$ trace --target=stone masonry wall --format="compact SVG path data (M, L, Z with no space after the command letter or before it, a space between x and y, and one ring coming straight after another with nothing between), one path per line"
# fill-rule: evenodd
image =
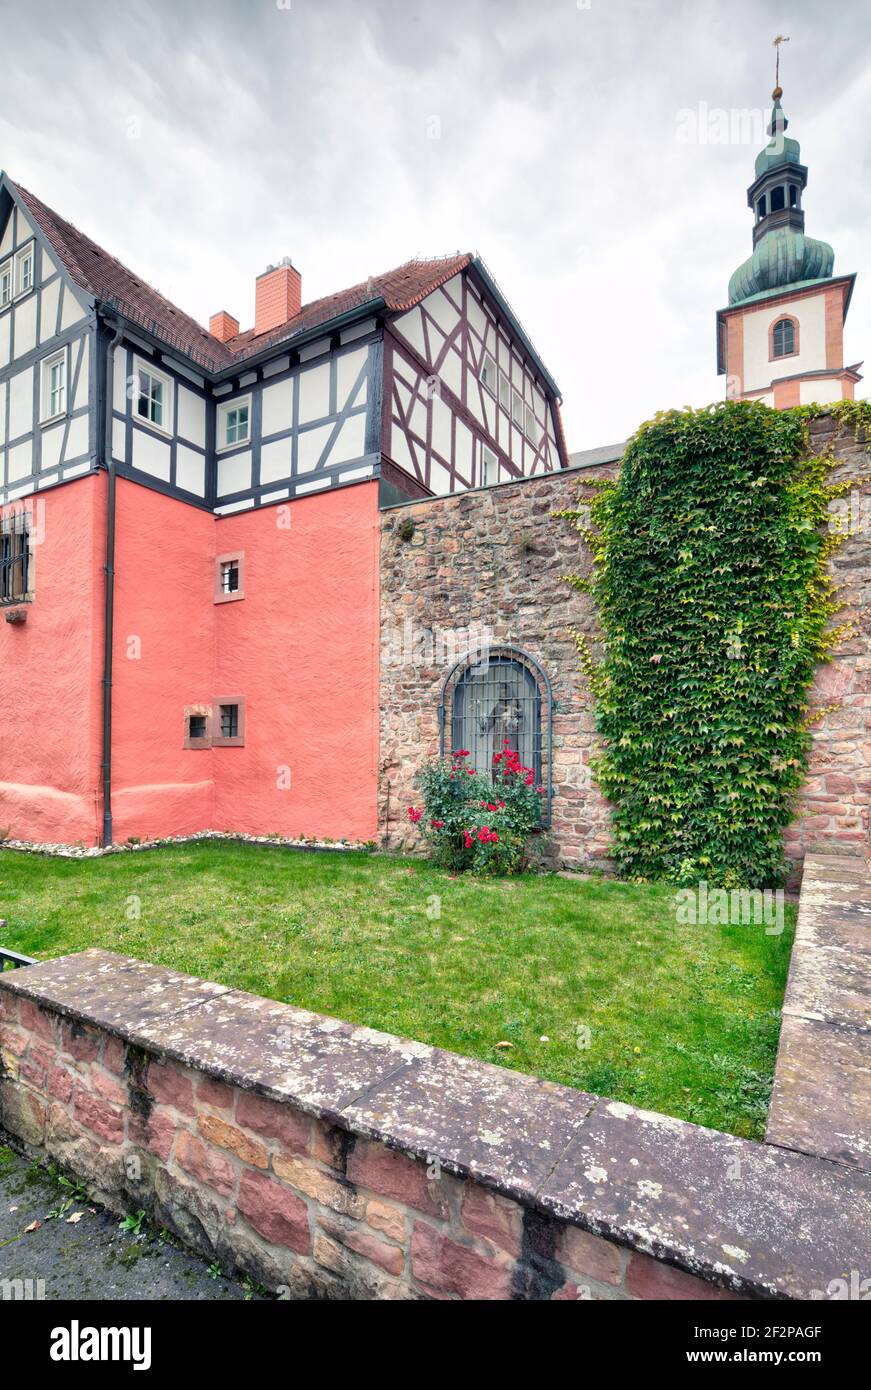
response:
M578 470L390 509L383 516L381 559L381 758L379 821L384 846L413 851L421 848L420 836L407 819L407 807L418 798L413 779L422 762L439 754L438 709L442 684L455 657L463 654L463 633L488 631L493 643L520 647L536 659L549 676L557 703L553 724L554 761L551 845L556 858L569 866L606 857L609 839L608 807L588 773L595 733L592 703L579 678L578 653L569 629L595 633L595 612L588 596L570 589L562 579L568 572L588 573L589 559L569 523L554 521L553 512L578 506L583 481L609 475L608 468Z
M0 975L0 1123L38 1156L49 1157L88 1185L95 1197L117 1212L140 1211L227 1271L242 1271L288 1298L522 1300L777 1297L821 1297L842 1268L871 1267L871 1175L802 1154L756 1144L202 981L103 951L89 951Z
M553 852L566 866L607 862L610 833L608 806L588 772L596 741L593 707L570 632L572 626L595 637L597 627L593 601L563 583L565 573L589 574L590 555L568 524L555 521L552 514L591 499L585 482L615 473L614 467L583 469L386 510L382 522L381 577L382 624L380 821L382 844L402 850L419 851L422 842L405 811L415 800L414 776L421 763L438 753L437 703L449 665L441 635L478 626L489 627L494 641L525 648L548 672L558 701L554 725ZM832 504L832 514L855 532L833 556L833 571L846 607L836 620L854 628L819 671L810 703L822 715L814 721L810 772L785 840L786 854L798 864L806 852L855 853L868 846L871 781L871 488L871 443L856 443L851 429L839 429L827 415L810 425L814 452L831 447L838 462L831 481L856 480L851 495Z

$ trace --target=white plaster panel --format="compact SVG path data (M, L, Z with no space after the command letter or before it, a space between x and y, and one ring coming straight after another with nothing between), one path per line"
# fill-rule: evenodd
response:
M8 482L11 483L29 475L32 471L32 440L28 438L8 451Z
M170 477L171 456L169 443L146 429L134 428L133 435L131 465L136 468L155 477L168 482Z
M362 412L348 417L342 426L338 436L325 461L328 466L361 457L365 452L365 429L366 415Z
M10 339L11 311L0 316L0 367L8 366L10 359Z
M32 293L15 307L13 311L15 316L14 333L14 350L16 358L20 357L33 350L36 345L36 322L37 300L36 294Z
M294 383L293 379L287 379L264 388L262 395L262 438L280 431L290 429L293 423L293 405ZM289 466L286 474L280 476L288 476L290 471Z
M64 331L80 321L85 315L85 310L68 286L64 286L61 316L61 331Z
M80 340L82 344L82 354L77 387L72 405L74 410L86 407L89 403L90 342L89 337ZM71 376L71 384L76 365L79 343L72 343L70 368Z
M250 450L241 454L230 457L223 457L218 460L217 479L217 493L222 496L240 491L251 486L252 456Z
M178 444L176 455L176 482L177 486L200 497L205 497L205 456L196 452L182 444Z
M11 441L33 429L33 368L29 367L9 378L10 408L9 437Z
M299 394L299 422L304 423L329 415L329 400L330 368L329 363L324 363L316 367L303 372L297 377Z
M64 429L63 423L42 431L41 442L41 470L56 469L60 463Z
M89 444L88 415L82 415L71 420L69 424L69 430L67 442L64 454L64 461L70 462L80 457L88 452Z
M260 483L267 483L291 477L292 467L292 441L290 436L273 442L263 444L261 448L260 475Z
M178 390L178 435L192 443L205 448L205 403L203 399L180 384Z
M57 312L58 298L62 282L58 277L47 287L41 291L40 320L40 343L44 343L54 336L56 331Z
M808 381L801 381L800 386L800 404L811 404L816 403L823 404L830 403L840 400L843 394L840 380L836 378L818 378Z
M366 398L366 378L364 378L359 395L353 401L349 401L349 394L360 372L364 368L368 355L368 350L364 348L354 352L345 354L337 358L337 403L340 410L347 404L352 405L362 404Z
M301 432L298 437L297 472L309 472L316 468L319 462L321 453L326 445L333 428L332 424L327 424Z

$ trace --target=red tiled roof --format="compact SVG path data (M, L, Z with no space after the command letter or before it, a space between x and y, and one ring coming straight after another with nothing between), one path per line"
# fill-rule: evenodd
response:
M472 261L470 253L429 260L414 259L395 269L350 288L304 305L296 316L278 328L256 336L252 328L223 344L203 327L20 185L14 185L27 209L77 285L101 301L112 301L119 313L138 322L166 342L216 371L327 322L374 299L383 299L388 311L399 312L409 309Z

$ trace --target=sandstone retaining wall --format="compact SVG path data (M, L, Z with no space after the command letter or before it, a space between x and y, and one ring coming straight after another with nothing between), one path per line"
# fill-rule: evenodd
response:
M814 1156L756 1144L104 952L89 951L0 975L0 1122L36 1153L67 1167L116 1212L141 1211L226 1270L240 1270L293 1298L483 1299L487 1300L821 1298L845 1270L871 1271L871 1175Z

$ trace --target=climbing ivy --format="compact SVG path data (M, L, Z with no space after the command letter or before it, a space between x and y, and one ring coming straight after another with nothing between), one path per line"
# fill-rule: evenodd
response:
M583 633L574 634L595 701L601 751L593 765L597 781L612 804L615 859L623 874L729 887L770 885L784 880L782 833L794 814L796 793L806 774L810 742L808 694L816 667L843 633L830 622L839 605L827 567L828 556L845 535L831 520L828 503L851 485L828 485L832 456L811 457L807 425L814 408L778 411L756 402L728 402L702 409L660 413L630 440L618 480L595 486L589 507L559 514L572 522L592 549L591 577L568 576L569 584L591 593L597 606L604 656L598 663ZM840 423L866 430L871 422L849 401L833 411Z

